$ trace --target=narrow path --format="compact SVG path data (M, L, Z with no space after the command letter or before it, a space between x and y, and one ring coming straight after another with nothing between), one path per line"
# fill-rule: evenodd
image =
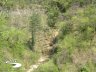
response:
M36 69L42 64L49 59L48 56L41 56L36 64L31 65L30 68L27 72L32 72Z
M42 64L49 60L49 55L45 56L41 56L38 60L36 64L31 65L29 69L28 68L27 72L32 72L36 69ZM60 31L54 31L52 34L52 38L56 38L57 37L59 33L58 32ZM51 48L53 47L49 46L47 46ZM51 39L50 43L52 41ZM49 44L49 43L48 42L48 44ZM47 49L47 48L46 47L46 49Z
M35 7L31 9L17 9L13 11L9 10L11 11L8 11L8 13L10 17L10 25L8 26L13 27L15 27L19 29L29 30L29 18L33 13L37 13L41 15L41 25L43 29L47 29L45 31L47 32L40 32L40 30L37 34L37 35L36 39L37 37L36 42L36 48L40 48L41 49L37 49L40 50L44 51L43 55L45 56L41 56L36 63L36 64L31 65L30 68L25 72L32 72L36 69L42 64L46 62L48 59L49 61L49 56L48 58L49 54L46 52L49 52L52 48L53 47L48 44L53 41L51 40L56 37L58 32L57 33L52 30L49 29L47 25L47 15L45 14L45 10L41 7L39 5L37 10L36 7ZM30 32L28 32L28 37L29 35L28 39L31 37Z
M13 27L21 28L28 29L29 29L29 20L28 20L31 15L35 12L35 13L39 13L41 16L41 24L44 29L46 28L47 30L48 28L47 24L46 26L47 21L45 20L47 20L47 16L46 16L44 8L43 11L40 7L39 9L34 8L32 9L20 9L22 10L18 9L17 9L13 11L9 11L9 14L11 18L10 19L10 23L11 21L10 25ZM49 57L47 56L49 56L47 52L49 52L52 48L53 47L49 45L50 43L51 41L52 43L52 39L56 37L58 35L58 31L50 30L49 28L49 30L45 32L41 32L39 31L36 38L37 38L36 41L36 48L41 48L37 50L43 50L44 52L42 56L40 57L36 63L36 64L31 65L30 68L25 72L32 72L36 69L42 64L46 62L48 59L49 61ZM30 37L30 34L29 35Z

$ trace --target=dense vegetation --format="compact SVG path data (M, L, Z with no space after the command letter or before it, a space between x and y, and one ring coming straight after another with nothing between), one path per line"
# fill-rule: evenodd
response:
M48 61L37 68L34 72L95 72L96 70L96 1L94 0L0 0L0 72L5 72L3 71L12 72L25 72L31 64L36 63L42 52L44 45L41 44L44 42L39 42L37 41L41 39L36 38L40 36L43 37L43 33L42 32L50 34L53 29L59 30L58 31L59 33L57 37L56 35L56 38L55 43L53 40L54 47L53 45L54 50L51 56L50 57L49 61ZM22 68L18 69L14 69L9 65L4 62L11 60L15 60L16 58L16 61L22 63ZM17 13L17 17L11 14L14 14L9 12L18 11L19 10L27 10L27 12L25 12L29 15L23 15L23 11L19 16L19 13L17 12L15 12L15 14ZM40 48L41 52L37 50L39 50ZM32 12L34 13L29 13ZM41 43L40 45L38 44Z

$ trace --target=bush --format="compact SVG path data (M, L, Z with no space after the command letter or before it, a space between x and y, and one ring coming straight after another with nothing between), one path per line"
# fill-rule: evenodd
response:
M32 14L30 21L30 31L32 36L31 41L31 47L30 45L31 48L29 49L35 50L34 48L35 44L36 39L35 41L36 36L36 32L40 31L41 29L40 22L40 18L39 14L33 13L35 14Z
M64 23L60 31L61 31L60 35L59 36L60 39L63 39L66 35L71 33L72 31L72 24L65 22L67 23Z
M48 26L51 27L55 27L55 25L58 19L59 12L57 8L57 6L56 8L53 4L53 7L51 4L50 7L49 5L47 9L48 13L47 11L48 19Z
M6 13L4 13L0 12L0 32L4 31L7 27L7 25L6 27L7 23L8 19L7 20L8 17Z
M93 45L91 45L93 42L94 38L96 34L96 16L95 18L96 12L95 13L96 8L94 6L90 6L90 5L84 9L81 9L76 12L76 15L74 12L73 16L70 12L67 14L69 16L70 14L70 18L66 19L68 18L65 18L64 22L61 28L61 32L58 38L57 48L58 48L57 54L55 54L54 61L54 62L59 68L61 72L70 72L70 71L74 72L95 72L94 65L96 63L88 63L86 64L86 62L84 62L86 65L81 64L80 70L78 71L78 66L74 66L77 64L74 63L73 65L74 60L73 62L74 58L73 60L72 55L73 55L75 50L82 51L82 55L83 54L83 51L86 51L87 52L92 49ZM81 56L80 60L81 58L80 62L83 62L82 56ZM88 57L87 56L87 54L86 54L84 58ZM92 59L91 56L90 59ZM77 56L76 54L75 56ZM88 61L87 59L86 61ZM95 45L94 46L95 48ZM77 53L78 55L78 52Z
M96 68L94 67L96 67L94 63L92 61L88 61L88 62L77 70L80 72L95 72Z
M48 26L51 27L55 27L56 21L57 23L58 16L58 12L49 12L48 15Z

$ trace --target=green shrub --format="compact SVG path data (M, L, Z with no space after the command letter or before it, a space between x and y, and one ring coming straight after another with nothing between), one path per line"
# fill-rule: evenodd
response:
M61 28L61 32L58 38L57 46L58 50L56 55L55 53L54 62L59 68L61 72L72 72L70 71L75 72L95 72L94 63L88 63L86 64L85 62L86 65L81 64L81 67L79 71L78 70L78 66L75 66L75 62L73 65L72 60L73 62L72 57L72 56L75 50L84 51L86 50L87 51L92 49L93 45L91 45L93 42L94 38L96 34L96 16L95 18L96 12L95 13L96 8L93 6L89 6L91 5L87 6L85 9L81 9L76 12L76 15L75 12L72 16L72 13L68 12L67 14L66 12L66 17L67 15L69 16L70 14L70 18L65 18L64 22ZM90 59L92 59L91 56ZM86 54L85 56L87 56ZM95 45L94 46L95 48Z
M54 11L48 13L48 23L49 27L55 27L55 25L57 21L58 16L58 12L52 12Z
M61 68L61 72L78 72L78 69L74 64L70 63L65 63L67 64L63 64L63 66Z
M55 27L56 21L57 23L59 13L57 8L53 5L52 7L50 4L50 7L49 5L47 9L48 13L47 11L48 19L48 26L51 27Z
M7 20L8 17L6 13L4 13L0 12L0 32L1 32L7 28L6 24L7 25L8 18Z
M31 42L32 42L30 47L32 47L29 49L36 50L34 49L35 43L36 38L35 40L36 37L36 32L41 31L40 21L40 17L39 14L33 13L35 14L32 14L30 21L30 29L32 37Z
M94 63L91 61L88 62L80 68L79 67L79 72L95 72L96 68L94 67L96 67Z
M66 24L65 22L61 29L60 32L61 30L60 36L59 34L60 37L59 38L63 39L66 35L71 33L72 29L72 24L66 22Z

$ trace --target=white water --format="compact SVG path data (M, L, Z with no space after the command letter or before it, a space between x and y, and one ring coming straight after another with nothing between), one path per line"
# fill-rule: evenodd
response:
M23 65L20 63L14 62L6 61L6 64L8 64L12 65L12 68L19 68Z

